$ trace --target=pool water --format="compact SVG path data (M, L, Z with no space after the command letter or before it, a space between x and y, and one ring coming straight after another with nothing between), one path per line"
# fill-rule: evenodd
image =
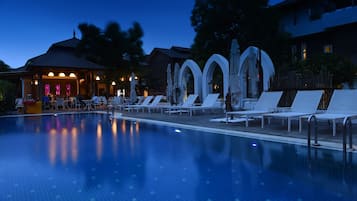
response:
M349 153L347 161L343 162L342 152L319 149L308 152L306 147L210 133L131 121L111 119L106 114L74 114L68 115L0 118L0 200L37 201L59 200L68 201L176 201L313 201L351 201L357 198L357 155Z

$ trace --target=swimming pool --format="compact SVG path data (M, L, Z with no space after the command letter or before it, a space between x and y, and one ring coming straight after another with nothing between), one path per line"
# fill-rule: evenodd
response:
M356 154L350 154L347 163L342 163L342 152L327 150L311 150L310 159L306 147L295 145L269 142L165 126L125 120L110 119L104 114L74 114L70 115L0 118L0 200L31 200L100 201L104 200L127 201L170 201L174 200L193 201L312 201L353 201L357 196L357 175Z

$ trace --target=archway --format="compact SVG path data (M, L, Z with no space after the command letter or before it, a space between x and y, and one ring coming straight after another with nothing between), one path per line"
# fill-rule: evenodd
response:
M191 72L193 76L194 90L194 94L197 94L201 100L202 94L202 73L197 63L190 59L188 59L182 64L179 72L178 81L178 85L180 89L181 93L181 102L184 97L187 97L187 92L186 87L189 81L189 76L187 75L191 75L190 72Z
M217 67L219 67L222 72L223 90L223 100L228 91L229 79L229 64L227 59L222 56L218 54L213 54L207 61L204 67L203 73L202 76L202 95L204 99L210 92L211 94L213 90L212 81L216 66Z
M241 88L241 94L242 94L241 98L247 98L249 92L248 90L252 88L252 86L248 86L250 83L249 77L252 72L257 76L253 79L258 79L261 83L261 87L257 86L260 84L257 84L256 89L251 90L258 90L259 92L268 90L270 86L270 78L275 74L274 66L269 56L265 51L253 46L249 46L243 53L240 58L239 73L239 80ZM256 68L256 63L259 57L261 60L261 69L257 68L252 70L253 67ZM260 57L259 54L259 49L260 51Z

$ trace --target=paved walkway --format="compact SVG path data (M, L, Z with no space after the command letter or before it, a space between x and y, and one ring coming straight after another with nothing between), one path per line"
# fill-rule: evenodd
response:
M222 118L226 117L223 113L207 114L197 114L193 116L188 116L187 114L177 115L178 114L172 115L158 113L136 112L116 111L117 113L121 113L122 117L127 118L136 118L146 120L151 120L174 123L198 127L223 130L225 132L238 132L246 134L245 136L250 135L254 138L255 137L263 135L267 138L270 136L275 139L279 137L290 142L298 141L307 144L307 122L303 122L303 128L302 133L298 132L298 121L292 121L292 131L287 133L287 124L281 120L272 120L270 124L265 123L265 128L261 128L259 120L249 122L249 127L245 127L245 122L234 123L212 122L211 119ZM318 125L318 142L325 147L342 150L342 125L338 123L336 136L332 136L332 125L329 125L328 122L320 122ZM354 152L356 152L357 146L357 125L354 123L352 127L353 141ZM311 136L312 141L315 136ZM349 143L348 138L347 139L347 143Z

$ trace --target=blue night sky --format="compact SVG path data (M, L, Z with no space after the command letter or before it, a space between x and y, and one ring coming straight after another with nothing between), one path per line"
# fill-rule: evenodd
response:
M93 24L103 29L109 21L118 22L122 29L126 30L133 25L131 24L135 21L139 22L144 31L143 43L143 48L146 54L149 54L154 47L167 48L174 46L190 47L193 42L195 34L191 26L190 21L191 12L194 4L194 0L181 0L177 1L161 0L70 0L62 0L58 1L44 0L0 0L0 24L2 28L0 35L0 60L2 60L13 68L22 67L28 59L39 55L45 53L52 43L58 42L63 40L70 39L73 35L75 29L77 38L81 37L78 28L78 23L86 23ZM271 0L272 3L279 2L282 0Z

